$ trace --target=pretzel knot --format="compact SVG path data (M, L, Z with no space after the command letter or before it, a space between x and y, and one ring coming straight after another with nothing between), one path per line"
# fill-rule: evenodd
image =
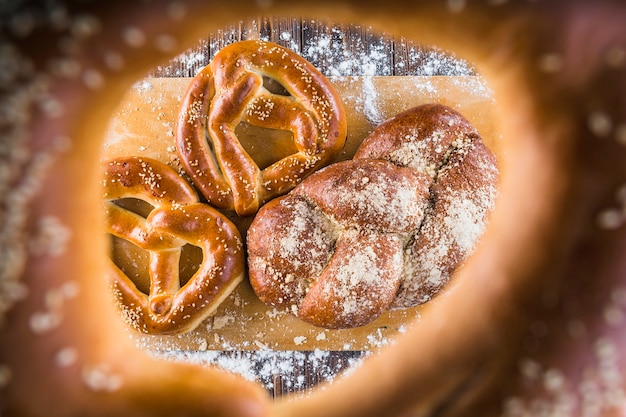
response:
M118 301L127 321L140 332L155 334L180 333L191 330L212 313L242 280L244 269L244 255L239 232L229 220L212 207L199 202L197 194L172 168L158 161L147 158L130 157L111 161L105 164L104 190L106 226L109 234L124 239L149 252L150 260L149 265L150 287L149 294L140 291L135 283L111 260L109 270L110 276ZM179 264L182 247L188 243L202 249L203 261L192 277L182 287L179 272ZM117 201L129 198L140 199L154 207L145 218L121 206Z
M305 177L331 161L343 148L346 136L346 120L340 97L325 77L310 63L295 53L276 44L260 41L243 41L229 45L216 54L212 62L196 75L185 93L178 122L177 145L182 164L196 186L209 202L216 207L235 211L242 216L254 214L263 203L289 191ZM240 143L235 130L242 121L255 126L288 131L294 136L295 152L261 169ZM282 91L272 92L266 88L268 79L280 85Z
M257 295L267 304L289 310L305 321L318 326L330 328L356 327L371 322L388 309L411 307L428 301L440 290L473 249L483 232L496 198L499 175L494 155L483 143L477 131L462 115L447 107L439 105L423 105L407 111L383 123L362 143L353 160L333 164L310 176L287 195L271 201L260 210L249 229L247 240L250 281Z

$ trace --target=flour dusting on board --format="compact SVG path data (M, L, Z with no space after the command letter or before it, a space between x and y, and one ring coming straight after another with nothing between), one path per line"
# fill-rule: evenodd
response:
M377 104L378 94L371 77L363 77L363 89L362 98L364 114L370 122L371 124L375 126L381 123L385 120L384 116L381 113Z
M217 366L227 372L241 376L247 380L261 383L269 392L275 395L286 392L301 392L310 387L310 380L314 379L318 382L332 382L341 374L345 374L359 365L370 354L369 352L347 351L338 355L334 352L320 350L306 351L280 351L258 350L256 351L233 351L229 352L221 351L192 352L188 351L166 351L152 353L157 357L172 361L185 362L203 366ZM372 340L378 336L372 335Z
M198 44L172 60L168 66L157 67L153 72L158 77L184 77L195 76L198 71L208 64L216 53L225 46L236 41L255 38L280 44L294 51L310 62L324 74L329 77L346 76L389 76L393 75L412 76L465 76L476 75L475 69L466 61L457 57L451 53L432 46L419 45L403 38L395 39L388 35L380 35L372 33L371 29L358 26L345 27L329 25L316 21L304 21L300 23L300 32L297 36L286 30L277 29L257 32L245 31L240 26L227 28L220 32L221 36L206 40L201 40Z

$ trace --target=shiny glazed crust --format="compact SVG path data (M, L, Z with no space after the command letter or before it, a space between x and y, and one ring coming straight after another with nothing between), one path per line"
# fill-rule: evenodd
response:
M106 162L103 169L104 177L105 220L108 232L114 236L128 241L149 252L150 292L146 295L111 259L108 271L108 275L123 316L130 326L141 332L152 334L182 333L194 329L222 302L243 279L245 261L242 241L237 229L226 217L210 206L199 202L194 190L170 167L158 161L148 158L128 157ZM204 259L192 277L183 286L178 272L182 246L189 244L202 248ZM145 218L115 203L126 198L140 199L155 207Z
M48 2L42 13L28 12L13 20L2 15L2 63L3 140L0 165L2 302L3 322L0 332L0 407L6 416L169 416L173 415L250 416L508 416L531 415L537 410L615 416L623 415L626 366L625 290L626 286L625 146L626 94L626 6L619 0L525 1L360 1L353 0L208 2L204 0L110 2ZM493 88L507 163L503 167L500 199L483 240L449 292L431 305L405 335L346 375L308 395L271 402L258 385L215 369L160 361L134 347L100 277L106 269L99 158L101 135L122 94L153 66L163 63L207 34L254 13L331 18L339 22L354 22L444 48L475 63Z
M219 208L234 210L241 216L254 214L263 203L290 190L308 175L331 161L342 150L346 137L346 120L340 98L332 85L313 65L291 50L269 42L252 40L233 43L220 50L211 63L196 75L188 88L182 103L176 140L182 164L198 188L211 204ZM257 126L290 131L293 135L296 152L277 161L262 170L249 155L238 140L235 130L241 121ZM284 87L285 92L273 93L265 87L265 77Z
M363 141L353 160L331 165L307 178L288 195L272 202L260 210L251 225L247 237L250 282L262 301L269 305L288 310L309 323L325 328L350 328L370 323L388 309L412 307L430 300L448 281L454 272L471 253L486 228L488 217L495 203L499 174L495 157L483 143L477 131L461 114L444 105L422 105L406 111L381 124Z

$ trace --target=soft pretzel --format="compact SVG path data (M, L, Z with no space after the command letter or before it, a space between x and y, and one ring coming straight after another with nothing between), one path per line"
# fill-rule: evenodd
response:
M149 271L150 287L149 294L143 293L133 281L111 260L109 271L111 281L125 320L138 331L153 334L181 333L193 329L209 316L243 279L244 267L243 245L237 228L223 215L208 205L199 203L196 193L176 171L163 163L149 158L128 157L106 162L104 168L104 190L106 222L108 233L131 242L150 253ZM181 249L186 243L200 247L203 252L203 260L198 269L188 281L182 285L179 270ZM155 207L145 218L120 206L115 202L127 198L141 199Z
M333 86L314 66L294 52L271 42L251 40L233 43L217 53L212 62L195 76L185 94L178 123L177 140L178 149L183 165L195 184L211 204L220 208L234 210L241 216L254 214L263 203L290 190L305 177L333 159L344 146L346 135L346 121L341 101ZM293 153L261 169L239 142L235 129L243 121L253 125L290 131L293 135L295 146ZM265 77L278 83L285 91L273 93L264 86Z
M626 6L618 0L526 1L358 1L354 0L210 2L200 0L111 2L13 2L2 9L1 39L2 137L0 148L0 289L3 323L0 332L0 407L4 416L112 415L321 416L327 417L437 415L442 416L623 415L626 366L626 323L624 313L626 218L624 214L626 87L625 32ZM406 334L342 378L302 396L270 402L259 386L212 368L160 361L137 349L121 322L101 277L106 267L99 157L101 134L124 92L147 71L213 31L251 15L262 13L349 21L446 49L474 63L494 91L506 160L498 203L483 239L449 291L427 307Z
M263 207L252 222L247 238L250 282L260 299L267 304L289 310L305 321L321 327L346 328L364 325L374 320L389 308L411 307L428 301L439 291L474 248L485 229L488 216L494 206L499 175L494 155L483 143L478 132L461 114L444 105L423 105L408 110L381 124L364 140L353 160L332 165L306 179L287 196L275 200Z

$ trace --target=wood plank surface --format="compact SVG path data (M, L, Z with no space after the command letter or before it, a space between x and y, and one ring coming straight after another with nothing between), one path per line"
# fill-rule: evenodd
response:
M471 64L457 57L450 51L445 51L433 45L426 45L401 37L375 32L370 28L355 24L349 25L333 23L329 21L298 18L257 17L259 18L238 22L209 34L192 47L174 59L166 65L157 67L148 74L149 77L191 77L211 61L214 55L225 46L231 43L248 39L261 39L282 45L298 53L314 65L324 74L330 76L461 76L476 75L476 71Z

